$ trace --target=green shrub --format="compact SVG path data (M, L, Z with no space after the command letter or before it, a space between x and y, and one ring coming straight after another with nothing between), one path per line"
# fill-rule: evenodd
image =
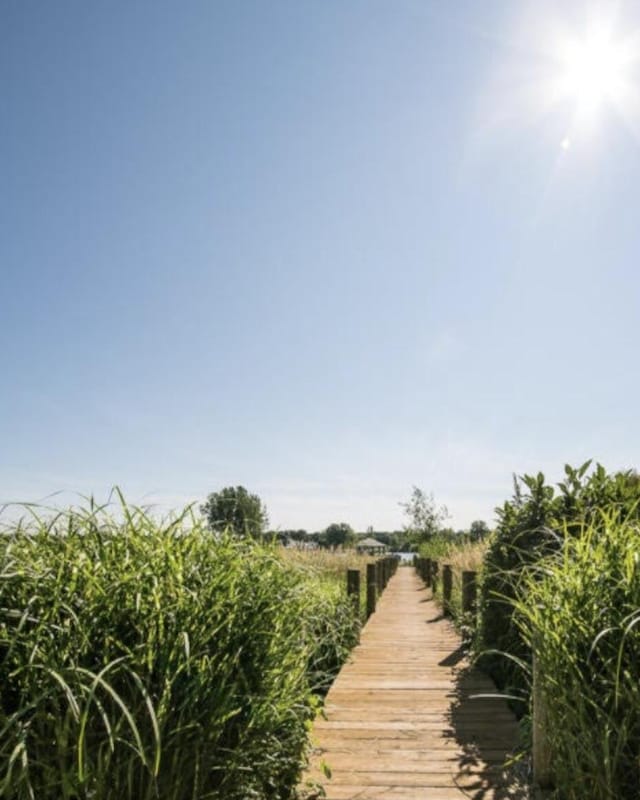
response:
M526 674L518 664L530 661L530 650L513 618L513 605L525 590L521 585L525 571L545 557L561 550L566 537L580 536L585 524L597 530L601 523L602 511L607 509L637 519L639 515L640 480L635 472L622 472L611 475L600 465L587 477L591 461L578 468L565 467L565 480L557 485L558 491L546 484L543 473L516 479L514 498L498 510L498 525L486 552L480 602L480 634L481 664L492 676L499 687L514 696L521 696L523 701L516 709L522 714L526 709L529 689Z
M528 495L523 494L520 484L516 480L514 499L497 510L498 524L494 535L490 541L484 559L484 578L480 592L479 645L482 652L480 665L491 674L500 689L514 697L520 695L526 700L528 689L526 678L517 662L529 659L529 650L513 620L513 604L519 594L519 588L524 568L536 562L558 546L558 539L547 526L552 516L554 489L545 484L543 476L540 472L537 476L524 476L521 481L529 491ZM526 706L522 705L518 710L522 712Z
M315 710L310 684L326 685L325 669L335 669L349 644L348 605L337 598L323 596L302 571L284 563L274 548L211 533L199 520L187 516L159 525L141 510L123 505L120 521L98 508L72 512L5 533L0 553L0 796L12 800L104 800L115 797L131 800L182 800L202 798L237 800L290 797L299 772L309 721Z
M455 547L459 546L457 541L448 536L435 534L419 545L418 552L421 557L427 558L441 562Z
M516 605L515 621L524 641L534 652L546 701L549 744L558 796L567 800L619 800L637 797L640 784L640 685L637 680L640 661L640 528L637 523L621 520L619 512L610 512L567 537L564 549L523 574L521 599Z

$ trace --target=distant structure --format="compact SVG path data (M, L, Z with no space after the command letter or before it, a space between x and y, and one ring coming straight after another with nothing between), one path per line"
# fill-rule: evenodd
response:
M317 550L319 547L318 543L314 541L298 541L287 539L284 546L289 549L293 550L304 551L308 551Z
M371 537L366 538L357 542L355 546L358 553L362 554L377 555L385 553L387 550L387 546L383 543Z

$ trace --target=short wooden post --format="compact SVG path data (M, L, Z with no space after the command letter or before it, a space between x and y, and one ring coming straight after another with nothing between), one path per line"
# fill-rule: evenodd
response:
M469 570L465 570L462 574L462 611L475 611L476 607L476 599L478 590L476 580L476 573Z
M476 585L476 572L472 571L462 571L462 608L463 612L471 612L475 610L476 606L476 594L477 590Z
M425 561L425 569L424 580L425 584L428 588L431 587L432 579L432 563L431 559L426 558Z
M443 565L442 580L442 590L443 610L445 614L449 614L451 610L452 582L452 570L449 564Z
M347 595L351 598L357 615L359 616L360 612L360 571L357 569L347 569Z
M383 567L382 560L378 559L376 562L376 579L378 594L379 597L382 593L384 588L383 577Z
M542 789L549 789L553 784L551 765L551 751L547 735L547 717L545 700L539 668L534 652L532 665L533 673L533 704L532 737L532 755L534 783Z
M367 564L367 618L375 612L377 595L377 578L376 563Z
M434 596L437 592L438 588L439 568L439 563L435 560L431 560L431 582L432 592Z

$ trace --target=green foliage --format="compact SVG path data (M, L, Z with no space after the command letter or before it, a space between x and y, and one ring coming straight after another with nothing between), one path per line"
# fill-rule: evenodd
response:
M528 689L525 678L518 666L518 660L529 658L529 650L513 620L513 602L517 596L523 569L530 564L535 563L558 546L558 539L547 526L551 519L554 495L553 488L546 485L542 472L535 476L525 476L520 480L529 493L525 495L520 482L514 478L514 499L497 510L498 526L485 555L484 578L480 595L480 638L485 652L480 663L493 677L499 687L515 697L519 692L525 701ZM518 710L521 714L526 706L522 705Z
M313 614L308 614L303 623L305 640L310 643L310 653L307 669L309 683L313 692L322 695L328 691L334 678L358 641L360 630L360 620L345 592L344 571L340 574L340 580L336 581L327 576L317 574L315 580L306 582L306 603L315 610ZM367 601L363 593L362 600Z
M0 796L9 800L190 800L207 797L211 800L282 799L292 796L304 751L308 724L316 705L310 689L327 685L327 670L336 670L355 636L354 614L345 598L325 592L320 582L303 570L284 562L278 549L246 539L211 533L199 519L186 516L162 524L123 503L118 520L93 507L13 528L0 538Z
M514 498L498 510L498 526L486 552L480 607L480 637L485 653L480 662L492 675L500 688L521 695L524 702L519 711L525 710L528 691L526 679L518 664L519 659L526 662L530 659L530 650L513 618L513 603L522 593L521 583L526 569L552 553L560 551L567 536L580 535L585 525L591 525L597 530L601 523L603 509L611 509L621 514L638 518L638 503L640 499L640 481L634 472L622 472L611 475L599 464L589 476L590 461L577 468L565 467L565 480L558 484L558 492L546 483L543 473L514 479Z
M533 650L546 702L548 735L557 795L565 800L608 800L637 797L640 784L640 685L636 676L640 659L640 528L637 522L624 521L625 514L618 509L592 516L589 523L579 528L573 522L565 530L565 548L523 572L520 597L516 604L515 621L526 645Z
M488 537L490 532L487 523L481 520L472 521L469 531L469 536L472 541L481 541Z
M339 523L334 523L328 526L323 533L322 538L322 545L328 547L346 547L353 546L356 540L356 535L352 527L344 522Z
M266 509L258 495L249 493L245 487L241 486L223 488L220 492L212 492L201 507L201 511L212 531L221 532L230 530L239 536L249 536L257 539L264 533L268 525L268 519Z
M462 537L456 542L455 534L451 535L442 532L434 535L424 542L419 547L419 555L425 558L429 558L436 561L440 561L444 559L451 553L452 549L464 542Z
M469 541L469 537L463 533L449 535L440 534L420 546L420 556L438 562L440 573L440 579L436 581L434 597L439 604L443 603L442 591L443 583L441 578L443 565L448 564L452 567L452 591L449 607L454 623L463 637L465 644L471 646L476 642L477 636L476 615L472 612L462 612L462 571L476 572L476 586L481 585L483 570L483 558L487 545L485 541Z
M438 534L442 527L442 523L450 516L445 505L437 507L433 494L428 495L421 489L414 486L409 501L399 503L409 520L406 531L410 540L415 544L420 544L429 540Z

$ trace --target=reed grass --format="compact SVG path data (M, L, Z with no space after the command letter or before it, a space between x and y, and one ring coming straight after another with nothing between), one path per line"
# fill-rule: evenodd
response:
M515 610L515 619L536 660L546 707L548 736L557 797L566 800L622 800L640 797L640 685L638 681L638 666L640 662L640 527L614 512L606 512L579 532L565 538L563 550L526 571Z
M313 550L298 550L294 548L282 548L283 556L287 562L292 564L306 573L310 581L321 586L324 594L332 597L336 603L343 600L346 589L346 580L347 570L358 570L360 574L360 586L359 613L360 621L364 621L366 614L366 575L367 565L376 561L378 557L356 553L355 549L349 548L342 550L317 549Z
M337 581L344 583L346 571L350 569L359 569L362 574L366 574L366 565L377 560L374 556L359 554L353 547L342 550L329 550L324 548L310 549L282 548L283 557L291 563L322 576L332 576Z
M466 641L470 642L476 634L476 617L462 612L462 571L476 571L478 587L482 579L484 559L489 540L471 542L462 538L458 541L436 537L432 541L422 545L420 549L420 556L439 562L439 574L434 595L435 600L442 606L442 569L444 564L449 564L452 569L452 595L449 609L455 623L463 634Z
M350 604L324 589L321 581L311 580L306 570L285 561L277 548L212 533L190 512L162 522L122 501L116 514L93 505L50 516L31 509L31 519L10 525L0 537L0 796L9 800L205 800L263 800L291 797L303 761L308 725L319 704L312 691L327 684L358 632Z

